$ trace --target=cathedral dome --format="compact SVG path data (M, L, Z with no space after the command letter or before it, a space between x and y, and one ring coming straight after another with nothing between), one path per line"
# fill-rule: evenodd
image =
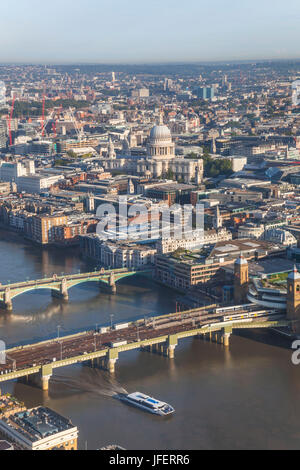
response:
M159 124L155 125L151 130L150 135L149 142L147 146L148 155L153 159L158 159L162 160L174 158L175 156L175 145L172 141L171 133L168 127L163 124L163 120L161 115Z
M150 142L159 142L157 141L169 142L172 140L171 133L168 127L164 125L155 125L152 129L150 133Z

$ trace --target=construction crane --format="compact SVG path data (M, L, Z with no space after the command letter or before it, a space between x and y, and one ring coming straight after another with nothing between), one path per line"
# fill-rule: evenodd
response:
M54 122L52 124L52 129L54 137L55 139L57 136L57 124L59 117L63 111L63 106L61 105L59 109L56 113L56 118Z
M48 116L46 120L44 116L44 118L42 126L40 130L37 134L36 136L39 138L43 138L46 134L47 135L46 129L48 124L52 119L55 113L55 112L53 109Z
M51 126L53 134L53 135L56 139L57 135L57 124L59 117L63 112L63 106L59 106L61 107L57 110L57 108L52 110L47 117L47 118L44 116L42 127L36 136L39 138L43 138L46 134L47 137L47 127L49 123L49 122L53 121Z
M69 114L70 112L71 119L74 125L75 130L77 135L78 140L80 143L85 136L84 132L82 128L79 128L77 121L75 118L72 108L70 106L69 110Z

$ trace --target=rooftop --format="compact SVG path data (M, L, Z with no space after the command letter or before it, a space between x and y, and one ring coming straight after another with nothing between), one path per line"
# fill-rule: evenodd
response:
M18 432L23 435L23 437L33 443L45 438L67 430L73 429L74 425L67 419L46 407L38 407L33 409L16 413L7 418L3 419L6 424L13 428Z

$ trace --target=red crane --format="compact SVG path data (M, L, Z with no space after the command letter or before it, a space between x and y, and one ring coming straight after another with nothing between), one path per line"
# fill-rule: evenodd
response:
M11 122L13 115L14 108L15 102L16 97L14 95L13 98L11 110L10 114L8 118L8 124L9 138L10 146L12 146L12 139L11 126Z

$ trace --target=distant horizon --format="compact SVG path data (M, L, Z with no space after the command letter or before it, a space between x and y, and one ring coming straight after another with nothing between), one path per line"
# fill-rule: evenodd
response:
M11 0L1 5L0 28L0 39L1 43L0 62L4 64L137 64L215 62L272 60L290 59L299 55L298 45L300 41L299 20L300 11L299 0L242 0L211 0L186 0L183 5L182 0L153 0L149 2L142 0L112 0L108 2L103 0L52 0L49 5L38 0Z
M62 66L60 65L75 66L87 65L96 66L134 66L173 65L210 65L217 64L221 65L261 63L270 62L290 62L288 61L300 62L300 56L298 57L276 58L247 59L217 60L193 60L185 61L181 60L167 61L149 61L124 62L120 61L116 62L108 62L110 61L102 62L90 61L86 62L82 61L74 61L70 62L64 61L24 61L25 62L18 61L4 62L0 61L0 66L20 65L27 66L33 65L50 66Z

